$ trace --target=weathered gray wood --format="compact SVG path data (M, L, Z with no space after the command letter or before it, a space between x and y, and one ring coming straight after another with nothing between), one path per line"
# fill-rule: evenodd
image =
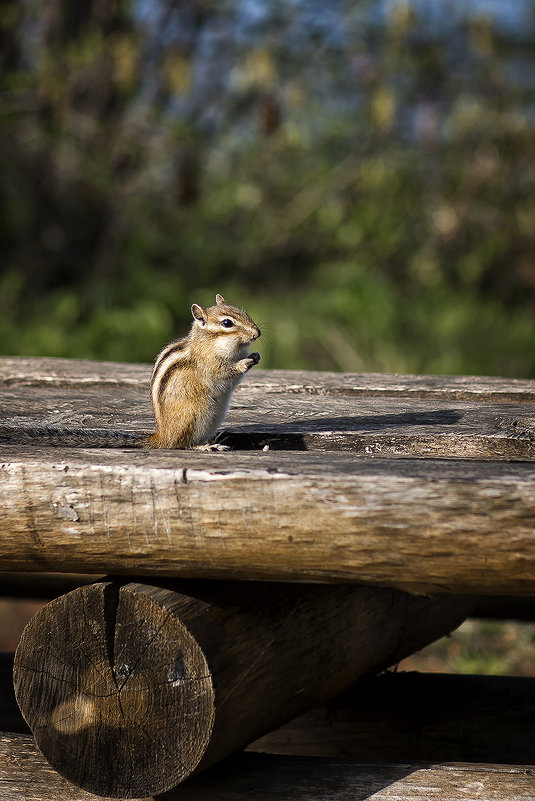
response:
M535 678L409 673L388 672L360 685L339 698L292 721L250 745L250 751L284 755L328 757L353 757L363 760L386 760L506 763L532 765L535 752Z
M513 459L535 459L535 404L502 402L490 399L476 405L474 401L444 400L358 395L350 398L342 394L265 393L244 383L243 389L237 391L225 423L225 442L238 449L262 449L265 445L277 449L306 450L345 450L364 455ZM143 447L153 429L148 390L135 385L127 387L104 383L100 385L77 386L40 385L0 387L2 418L0 422L0 440L4 442L97 447Z
M271 448L291 450L337 450L366 455L512 459L535 459L535 406L527 403L515 404L491 401L477 407L472 402L362 397L254 394L250 391L235 398L225 423L225 442L237 449L261 449L267 445ZM153 427L148 391L104 385L99 387L11 387L0 390L3 417L0 423L0 441L8 443L98 447L144 447Z
M345 450L364 455L512 459L535 459L535 382L491 378L361 375L283 371L259 371L245 381L236 391L230 412L225 422L226 442L236 448L257 449L265 447L299 450ZM0 438L3 442L106 447L143 447L153 427L148 388L149 366L62 360L0 360L0 400L2 407Z
M350 760L316 759L299 759L251 754L243 754L214 767L166 794L136 801L249 801L253 797L262 801L312 801L368 801L470 801L532 801L534 796L535 768L498 765L440 764L432 765L392 763L361 763ZM0 736L0 801L95 801L95 796L73 786L50 767L29 736L3 732Z
M36 386L84 387L99 386L144 386L148 389L151 367L147 365L78 359L17 357L0 357L0 383L4 386L19 386L23 387Z
M448 398L452 400L498 400L535 402L535 380L473 376L454 376L366 373L338 373L315 371L256 369L244 385L238 388L237 393L255 390L265 394L294 394L345 395L370 394L375 397L400 395L411 398ZM66 387L113 386L148 388L151 366L138 364L50 358L2 357L0 361L0 382L5 386L34 386L53 385Z
M0 560L3 570L85 572L92 573L318 581L361 581L429 594L474 593L535 594L535 467L529 463L411 460L356 459L346 455L279 452L214 453L42 449L31 447L0 446L0 506L2 513Z
M55 771L44 758L36 746L33 737L19 733L7 732L0 732L0 801L96 801L95 795L86 792L72 785ZM151 798L144 801L153 801Z
M384 589L350 585L322 586L263 583L175 581L161 586L106 581L74 590L43 607L26 626L15 656L14 685L18 704L44 755L63 776L84 789L102 795L148 795L170 789L194 772L209 766L301 712L333 697L363 675L372 675L457 626L474 605L468 598L447 598L437 601Z

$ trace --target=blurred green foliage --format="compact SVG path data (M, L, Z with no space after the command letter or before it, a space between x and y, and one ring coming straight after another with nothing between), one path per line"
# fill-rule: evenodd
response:
M533 653L535 642L535 624L526 622L468 619L460 627L447 637L442 638L402 661L399 666L401 670L417 670L427 672L441 672L480 675L502 675L533 676Z
M50 1L43 19L39 2L0 0L0 353L149 361L164 343L188 330L190 302L212 303L216 290L248 310L262 327L262 366L375 371L535 375L535 10L530 29L512 31L485 18L465 17L432 27L405 2L390 3L390 12L378 20L366 2L339 5L338 24L344 35L343 45L326 45L317 35L279 41L270 27L238 46L230 36L220 37L211 63L221 66L200 80L208 33L221 32L228 4L197 0L144 3L111 3ZM292 11L276 4L281 26Z

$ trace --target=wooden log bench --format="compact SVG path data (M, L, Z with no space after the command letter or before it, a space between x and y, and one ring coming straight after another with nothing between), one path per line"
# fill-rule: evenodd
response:
M535 691L531 680L376 675L453 628L479 609L526 609L522 596L535 595L535 382L488 378L364 375L255 370L236 391L224 426L231 452L149 451L143 442L152 429L148 390L149 366L46 359L1 359L0 364L0 499L3 517L0 557L5 593L51 598L25 628L16 656L0 672L5 700L0 748L0 797L79 799L95 797L240 798L252 793L268 798L451 798L526 799L535 797L532 715ZM332 701L357 682L357 690Z

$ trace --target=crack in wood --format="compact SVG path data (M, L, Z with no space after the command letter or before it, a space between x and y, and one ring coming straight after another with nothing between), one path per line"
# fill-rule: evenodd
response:
M104 611L103 616L105 628L104 637L106 651L112 677L117 690L120 690L117 678L115 663L115 640L116 634L117 616L120 599L121 582L112 581L103 585L103 599Z

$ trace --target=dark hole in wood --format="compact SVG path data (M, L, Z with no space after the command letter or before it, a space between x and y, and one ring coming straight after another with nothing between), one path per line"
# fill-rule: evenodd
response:
M446 409L427 412L412 412L366 416L344 416L297 419L290 422L268 426L254 425L242 430L230 428L220 433L217 441L238 450L260 450L267 446L274 450L360 450L358 446L363 433L385 433L392 428L437 426L452 425L461 421L463 413Z

